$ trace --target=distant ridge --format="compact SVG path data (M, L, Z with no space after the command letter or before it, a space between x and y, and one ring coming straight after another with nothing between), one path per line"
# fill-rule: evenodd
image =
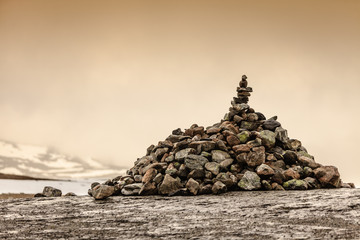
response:
M101 162L90 157L84 158L63 154L58 152L53 148L29 145L0 140L0 173L2 173L3 178L14 179L27 179L31 178L36 179L80 179L93 178L106 179L112 177L122 171L122 167L115 167Z

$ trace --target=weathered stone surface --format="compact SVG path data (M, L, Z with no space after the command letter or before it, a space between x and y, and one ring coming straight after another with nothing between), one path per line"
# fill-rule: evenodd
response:
M216 145L217 144L213 141L195 141L191 143L190 142L189 147L196 149L197 149L199 145L201 150L202 151L208 152L210 151L214 149L215 149Z
M229 145L232 146L240 144L240 142L239 138L235 135L229 135L226 139Z
M248 153L246 160L247 165L251 167L255 167L260 165L265 162L265 148L261 146L262 147L257 147L253 148L251 152Z
M277 121L273 119L270 119L266 120L263 124L263 128L268 130L275 131L276 128L281 126L281 124Z
M211 134L209 135L218 133L222 130L220 128L216 127L211 127L206 130L207 134Z
M208 162L205 164L205 168L209 171L213 173L214 175L218 175L220 171L220 164L216 162Z
M188 189L191 194L196 195L197 195L198 192L200 188L200 184L192 178L190 178L186 184L186 188Z
M340 187L340 175L337 168L333 166L324 166L314 170L314 173L316 178L320 183L322 187L329 188L336 188Z
M223 169L226 169L232 164L234 160L230 158L224 160L220 163L220 167Z
M238 185L241 189L246 190L257 190L261 188L260 178L255 172L247 171L246 171L244 175L240 181L239 180Z
M140 188L142 189L140 189L138 194L141 195L152 195L157 194L157 190L156 186L154 182L147 182Z
M186 168L190 170L191 171L195 169L200 169L202 170L204 166L208 161L208 159L200 155L196 155L190 154L190 156L189 154L185 160L185 164Z
M216 181L212 187L212 193L215 194L219 194L223 193L227 191L227 188L225 184L220 181L217 181L217 183Z
M299 158L298 156L298 160L303 166L307 166L311 168L311 169L315 169L321 166L319 165L321 164L316 163L312 158L309 158L304 156L300 156Z
M105 199L109 197L113 194L115 190L114 186L110 186L101 184L99 185L98 185L92 189L92 196L97 200Z
M286 143L289 139L288 135L287 130L286 130L281 127L277 127L275 130L275 134L276 140L280 141L282 143Z
M46 186L45 188L44 186L43 193L41 193L47 197L61 197L62 193L62 191L58 189L48 186Z
M309 191L289 191L285 193L281 191L231 192L220 195L199 195L195 197L184 197L180 196L168 197L150 196L114 197L98 202L89 197L81 196L70 198L42 198L1 200L0 211L0 239L99 239L99 235L103 239L213 239L229 238L240 239L360 239L360 212L358 208L360 196L360 189L321 189ZM276 223L265 225L262 223Z
M232 157L226 152L221 150L213 150L212 152L211 150L212 157L212 161L214 161L218 163L220 163L224 160Z
M262 164L256 168L256 173L260 176L270 176L274 175L275 172L274 171L271 167L265 164Z
M231 178L231 174L227 172L227 173L222 172L220 173L216 176L215 182L216 181L220 181L225 184L227 188L229 188L236 184L236 179L235 182L233 178Z
M285 189L296 190L306 190L308 187L307 182L303 180L294 179L290 180L284 183L283 186Z
M319 189L321 187L318 181L315 179L311 177L307 177L303 180L307 183L308 187L308 189Z
M255 122L245 121L241 121L241 123L240 128L252 131L253 130L255 130L258 126L259 125Z
M299 173L292 168L290 168L285 171L284 172L285 179L289 180L292 179L300 179L300 177L301 177Z
M235 151L235 152L239 154L240 153L245 152L249 152L251 149L249 145L245 144L239 144L241 145L236 145L231 148Z
M121 195L122 194L127 196L138 195L140 191L143 186L143 183L132 183L134 184L129 184L124 186L121 191Z
M299 140L295 139L291 139L290 141L289 139L289 145L291 150L295 151L299 150L301 146L301 142Z
M157 174L157 170L153 168L151 168L147 170L142 179L142 182L145 183L152 181L153 179Z
M191 148L187 148L182 150L181 150L176 153L175 156L175 160L177 161L181 161L185 159L189 154L194 154L196 153L195 149Z
M248 131L243 131L238 134L237 133L237 137L239 138L241 144L243 144L247 142L250 138L251 133Z
M172 177L168 174L166 174L163 181L160 186L158 190L159 190L159 193L163 195L167 195L172 193L176 191L180 188L181 188L181 184L179 180Z
M262 145L269 149L275 146L276 139L275 136L276 136L274 132L268 130L264 130L259 133L260 140L261 138Z

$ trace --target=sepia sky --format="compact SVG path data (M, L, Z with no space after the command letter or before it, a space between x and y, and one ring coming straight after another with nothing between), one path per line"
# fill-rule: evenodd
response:
M179 1L133 0L124 1L96 0L0 0L0 139L29 144L53 146L66 153L84 156L92 156L120 166L131 167L136 158L143 156L148 146L166 138L174 128L187 128L194 123L207 126L219 121L228 110L230 103L242 74L246 74L254 90L249 103L253 108L269 117L276 115L291 138L299 139L317 161L325 165L334 165L338 167L344 181L360 184L360 161L358 152L360 135L360 0L250 1L234 0Z

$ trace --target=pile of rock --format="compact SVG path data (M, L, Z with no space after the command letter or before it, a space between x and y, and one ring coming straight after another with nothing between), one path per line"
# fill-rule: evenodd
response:
M222 121L206 128L195 124L183 132L179 129L174 130L165 140L149 147L144 157L137 159L133 167L127 171L127 176L120 176L108 181L103 184L93 183L88 193L96 199L103 199L112 195L176 195L219 194L227 191L240 190L301 190L323 188L354 187L354 185L342 183L337 167L331 166L323 166L315 161L299 140L289 138L287 132L277 120L276 116L268 119L261 113L256 111L247 104L252 89L247 86L247 78L244 74L237 90L239 96L231 102L232 106Z
M42 193L38 193L33 196L36 197L61 197L62 195L62 191L59 189L49 186L45 186ZM68 197L76 196L76 194L71 192L69 192L63 196Z

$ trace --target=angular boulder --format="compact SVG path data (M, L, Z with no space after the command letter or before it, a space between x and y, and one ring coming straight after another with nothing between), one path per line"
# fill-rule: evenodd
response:
M180 182L179 180L172 177L168 174L166 174L158 190L160 194L164 195L168 195L174 192L175 192L182 187Z
M261 184L260 180L261 180L259 176L254 172L248 171L246 171L244 175L238 183L239 188L243 190L257 190L261 188Z

